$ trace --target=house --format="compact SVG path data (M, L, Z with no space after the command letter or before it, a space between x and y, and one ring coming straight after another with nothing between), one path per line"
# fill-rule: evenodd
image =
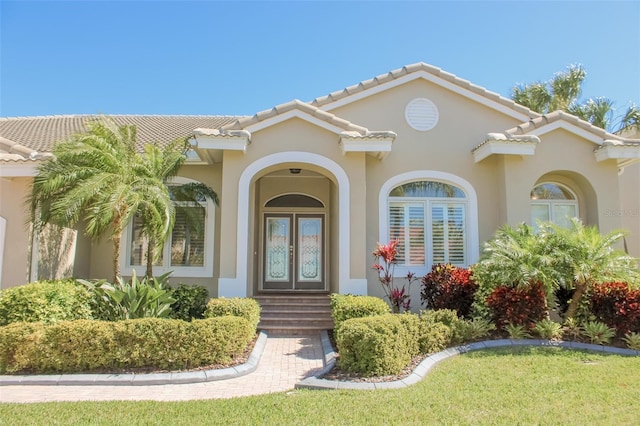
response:
M165 142L188 135L194 150L180 174L182 181L196 180L210 185L219 195L220 205L207 204L200 231L189 229L180 217L155 272L174 271L174 281L206 285L212 296L249 296L271 291L318 291L382 295L370 256L377 243L399 238L398 277L410 271L422 276L438 261L470 266L478 260L482 245L502 224L532 223L538 218L563 223L573 215L605 232L623 227L630 231L625 248L636 257L640 256L640 140L614 135L561 111L542 115L431 65L416 63L305 103L297 99L251 116L110 116L119 124L137 124L139 142ZM45 117L0 118L0 250L2 288L23 284L31 279L67 276L103 278L111 277L111 246L107 241L92 244L76 230L50 228L41 235L32 235L24 220L24 199L38 164L48 156L54 142L85 129L85 123L96 116L55 116ZM121 266L123 273L144 272L144 245L134 222L123 236Z

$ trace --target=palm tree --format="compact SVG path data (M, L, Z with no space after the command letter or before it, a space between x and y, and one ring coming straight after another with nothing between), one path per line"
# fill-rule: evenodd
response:
M552 80L545 82L538 82L527 85L516 85L512 90L512 99L516 102L533 110L540 113L547 113L559 110L567 111L577 100L581 93L582 84L586 76L586 72L581 65L573 65L565 72L560 72L555 74Z
M557 225L550 225L553 232L563 243L562 249L557 251L556 255L560 261L568 266L571 274L571 283L574 289L574 293L566 313L567 319L575 316L583 297L594 284L610 281L624 281L633 283L640 279L636 259L613 247L622 240L625 234L621 231L612 231L603 236L595 226L584 226L578 218L572 218L571 223L571 228L564 228Z
M586 72L581 65L570 65L567 71L556 73L552 79L546 82L539 82L517 85L512 88L512 100L536 112L544 114L559 110L568 112L598 127L609 130L618 134L626 129L640 129L640 109L635 105L630 105L625 113L616 122L614 101L604 97L592 98L583 103L578 102L582 89L582 85L586 76Z
M516 227L505 225L500 228L494 237L485 244L482 258L473 268L474 278L487 295L497 286L503 285L527 288L533 284L540 283L544 286L548 301L553 299L555 290L559 288L568 286L567 270L559 260L556 254L559 241L546 224L541 223L537 233L528 225L523 223Z
M118 126L111 120L105 118L88 124L88 133L74 135L68 140L56 145L53 150L54 157L39 166L27 202L29 209L29 219L37 233L46 224L53 224L64 227L75 227L82 219L85 234L94 241L106 235L111 239L113 246L113 256L112 260L114 280L120 275L119 262L121 236L123 231L136 212L144 212L145 217L154 219L147 232L161 241L173 224L173 203L164 181L153 174L144 156L136 152L136 126Z
M144 167L157 179L163 182L171 199L178 205L172 204L171 223L169 228L162 228L165 224L154 208L148 210L143 207L138 213L142 220L142 234L147 236L146 277L153 277L153 265L170 234L175 220L176 211L186 218L187 230L193 228L197 230L201 225L201 213L204 208L199 202L209 198L214 204L218 204L218 197L215 191L204 183L195 182L179 185L171 184L172 180L186 160L184 141L176 141L162 149L155 145L145 145L145 154L143 158Z

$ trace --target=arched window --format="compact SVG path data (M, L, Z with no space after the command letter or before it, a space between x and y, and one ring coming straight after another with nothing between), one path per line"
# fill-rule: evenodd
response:
M468 256L467 249L467 199L463 190L451 184L433 180L417 180L398 185L390 191L388 199L389 241L398 240L397 259L398 265L410 268L415 272L420 271L436 263L451 263L455 265L466 265Z
M565 186L557 183L543 183L534 187L530 194L531 200L531 211L532 225L536 230L538 221L549 221L563 227L570 227L571 223L570 219L579 216L578 205L578 201L575 193Z

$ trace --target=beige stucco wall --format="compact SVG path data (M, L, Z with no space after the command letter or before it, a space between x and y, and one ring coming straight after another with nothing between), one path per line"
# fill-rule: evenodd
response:
M502 131L519 124L522 120L507 116L486 106L449 91L429 82L417 80L330 111L341 117L374 130L391 130L397 133L397 138L393 145L392 152L382 161L369 157L366 163L366 207L367 214L366 249L359 255L369 267L372 261L371 253L377 242L387 238L379 235L379 196L381 188L386 181L399 174L416 171L433 171L453 174L469 182L477 194L479 243L488 239L499 225L505 222L507 210L504 194L506 182L502 158L494 156L476 164L471 153L472 149L484 140L487 133ZM428 98L438 106L439 120L435 128L425 132L418 131L410 127L405 120L405 107L414 98ZM368 293L382 296L382 292L375 271L368 269ZM414 307L419 303L419 285L415 285L413 291Z
M324 176L332 182L330 191L331 205L330 209L329 248L331 264L330 277L336 276L337 262L333 261L335 254L348 249L352 260L349 273L350 277L365 279L366 265L362 260L361 253L366 250L365 244L366 202L364 153L343 155L338 143L338 137L336 133L299 118L292 118L253 133L251 141L246 153L225 151L223 159L222 197L225 203L221 213L221 238L225 243L225 250L220 251L221 277L235 278L236 272L237 227L245 225L237 223L238 217L237 206L239 189L238 184L244 171L253 163L271 154L282 154L283 158L288 158L291 151L303 151L317 154L338 164L348 178L350 189L351 220L349 234L350 247L338 247L338 237L343 230L337 229L339 211L335 210L336 198L341 190L335 177L331 172L315 164L294 161L287 161L269 166L257 172L252 180L249 206L250 210L248 227L250 236L257 234L259 221L256 182L269 173L294 167L312 171ZM250 238L247 253L250 265L256 265L255 257L259 254L255 238ZM252 294L257 277L254 273L255 266L248 271L247 293ZM261 199L269 194L260 194ZM331 282L332 287L338 284ZM291 154L291 158L295 158L295 154Z
M1 288L6 288L24 284L29 282L29 273L30 241L28 228L25 224L26 209L24 205L24 199L29 190L31 178L21 177L13 178L0 178L0 216L6 220L4 248L2 266Z
M624 169L623 173L619 176L620 190L620 206L619 210L605 210L604 215L620 216L622 223L622 227L628 231L627 242L627 247L629 254L640 259L640 162Z
M544 134L534 156L494 155L478 163L474 162L471 150L484 140L487 133L504 131L527 120L517 117L512 117L426 81L417 80L329 111L341 117L374 130L392 130L398 134L391 153L382 161L369 157L366 162L366 210L367 214L366 249L360 255L366 264L372 263L370 253L377 241L386 237L379 235L378 203L380 189L387 180L402 173L420 170L447 172L459 177L470 183L477 195L479 245L491 237L499 226L505 223L514 224L531 221L530 192L536 183L549 180L567 184L578 194L580 214L586 223L596 225L604 232L620 227L622 223L621 219L605 212L621 204L615 161L597 163L593 151L595 144L560 128ZM408 102L419 97L429 98L439 109L439 119L436 128L425 132L415 131L405 121L405 108ZM368 273L368 293L379 296L383 295L374 270ZM414 309L419 303L419 284L413 287ZM626 186L633 186L631 177ZM625 208L632 211L633 207L629 204ZM627 223L633 222L625 217Z

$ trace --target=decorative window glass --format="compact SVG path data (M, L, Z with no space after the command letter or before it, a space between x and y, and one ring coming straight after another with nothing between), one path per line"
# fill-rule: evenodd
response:
M414 267L414 271L429 267L435 263L450 263L463 266L467 264L466 241L466 214L467 204L465 194L461 189L443 182L425 180L402 184L391 190L389 198L389 241L398 240L397 253L397 262L398 266Z
M571 218L578 217L578 201L576 195L568 188L562 185L555 183L543 183L535 187L531 192L531 212L532 226L537 230L539 221L549 221L563 227L571 227Z

